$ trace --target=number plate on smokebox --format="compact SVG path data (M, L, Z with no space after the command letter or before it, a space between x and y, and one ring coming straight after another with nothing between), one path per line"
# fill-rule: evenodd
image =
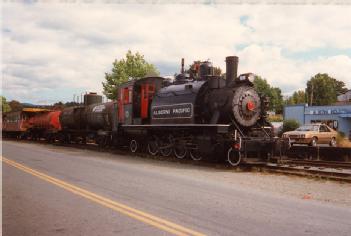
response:
M166 105L160 106L156 106L152 107L152 118L155 119L165 119L184 118L191 118L193 114L193 107L191 103L184 103L182 104Z

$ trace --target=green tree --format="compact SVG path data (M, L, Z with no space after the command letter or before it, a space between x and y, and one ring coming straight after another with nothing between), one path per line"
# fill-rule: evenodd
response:
M336 92L337 94L337 96L345 93L348 91L348 88L344 87L346 86L344 82L342 81L341 81L334 79Z
M222 75L222 71L220 67L213 67L213 75L217 76L221 76Z
M283 105L284 103L282 94L280 88L274 87L273 87L268 83L266 79L261 78L260 76L256 76L254 82L254 86L259 93L268 97L270 102L269 105L269 109L276 112L277 114L281 114L283 109Z
M117 87L123 83L128 81L131 77L137 79L147 76L158 76L159 73L155 66L145 61L144 56L137 52L134 55L129 49L126 56L120 60L116 59L113 63L113 67L111 73L105 73L105 82L101 83L103 84L104 94L110 99L117 99Z
M307 87L306 91L307 95L307 102L311 105L331 105L337 101L337 96L347 91L347 89L344 82L336 80L336 79L331 77L325 73L324 74L318 73L310 79L307 83Z
M272 87L271 89L272 99L272 109L278 114L282 114L283 108L284 103L282 94L281 89L276 87Z
M282 136L280 135L285 132L290 131L297 129L300 125L298 121L293 119L287 119L289 120L284 120L281 132L282 133L278 136Z
M303 104L307 103L306 102L306 96L305 91L301 90L297 90L299 91L295 91L292 96L291 96L287 99L285 103L288 105Z
M295 91L292 96L295 104L302 104L306 103L306 95L304 90L297 90L299 91Z
M1 110L3 113L11 111L11 108L7 102L5 97L1 96L0 95L1 99Z

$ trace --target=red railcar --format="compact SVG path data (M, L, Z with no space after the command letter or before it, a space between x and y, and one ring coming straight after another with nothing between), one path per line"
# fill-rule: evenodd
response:
M29 122L31 126L31 129L37 129L44 130L48 132L56 132L60 130L61 130L61 125L59 119L59 117L61 113L61 111L47 111L49 112L45 112L37 114L34 116L30 118Z
M30 130L33 126L30 120L37 115L44 113L42 112L46 112L50 111L46 109L34 108L24 108L20 111L10 112L3 114L2 131L5 136L12 136L23 137L27 135L28 130Z
M28 127L28 120L24 113L20 111L15 111L17 112L10 112L6 114L4 114L3 118L3 122L2 131L8 133L18 133L26 131Z

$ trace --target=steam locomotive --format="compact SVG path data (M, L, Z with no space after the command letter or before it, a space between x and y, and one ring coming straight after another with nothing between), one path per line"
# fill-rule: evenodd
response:
M271 124L266 120L267 99L256 91L253 85L254 74L248 73L237 76L237 71L239 59L235 56L227 56L226 61L226 76L215 75L214 68L211 63L207 61L195 64L186 74L184 70L184 59L182 65L181 73L176 76L174 82L162 77L148 77L130 80L118 87L118 97L116 101L106 103L102 103L102 97L95 94L85 94L84 99L84 105L63 109L59 116L59 124L56 129L52 127L46 130L41 129L41 134L59 139L63 142L84 142L92 140L102 146L128 146L131 152L145 150L152 155L170 156L172 154L181 159L189 155L193 160L198 161L204 158L222 157L234 166L244 163L260 161L265 161L272 156L276 148L277 140L273 137ZM26 132L33 133L37 132L36 125L32 125Z
M241 162L247 162L256 158L267 159L274 150L275 140L271 132L271 126L266 118L267 99L257 93L253 86L254 75L250 73L237 76L238 57L232 56L226 58L226 74L225 78L214 74L214 68L210 62L202 62L188 74L184 73L184 62L180 73L171 84L162 78L156 77L134 80L120 86L118 93L118 129L121 134L116 136L129 140L130 151L134 152L142 146L146 146L147 151L152 155L160 154L167 157L173 153L176 157L181 159L188 155L194 160L200 160L207 156L224 156L231 165L237 165Z

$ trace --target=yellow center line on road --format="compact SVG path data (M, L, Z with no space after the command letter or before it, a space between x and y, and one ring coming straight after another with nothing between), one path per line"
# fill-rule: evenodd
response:
M101 196L76 186L55 178L35 170L11 160L1 156L1 161L5 163L23 171L39 178L62 188L68 191L78 195L111 209L128 216L132 218L153 226L157 228L176 235L186 235L203 236L204 234L195 231L182 226L163 219L142 211L112 200Z

